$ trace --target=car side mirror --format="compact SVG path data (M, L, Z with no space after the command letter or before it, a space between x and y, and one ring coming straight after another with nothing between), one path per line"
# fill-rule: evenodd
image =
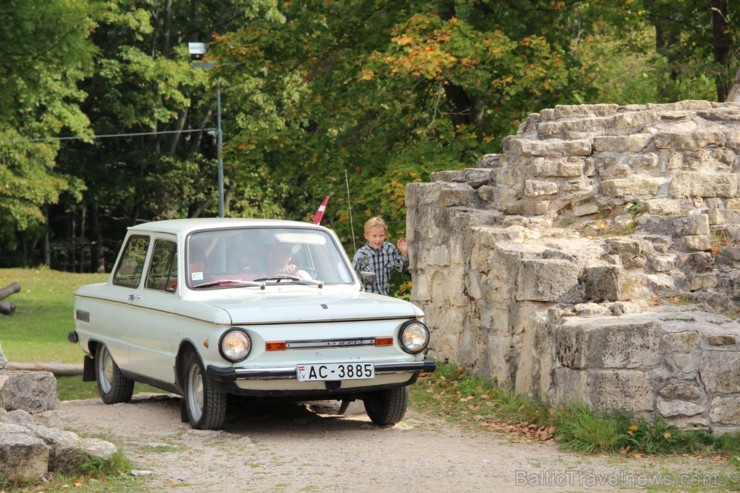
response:
M360 271L359 273L361 282L363 285L363 287L367 285L372 285L374 282L376 278L376 273L371 271Z

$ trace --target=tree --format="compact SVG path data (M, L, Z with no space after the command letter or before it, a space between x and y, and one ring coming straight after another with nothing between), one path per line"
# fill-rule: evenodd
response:
M85 80L82 86L89 96L82 105L97 136L110 136L90 143L77 141L65 146L60 161L64 170L84 181L87 187L81 202L72 197L63 205L52 210L51 220L57 230L66 231L74 225L72 234L80 237L74 252L61 255L59 260L74 270L89 247L89 260L94 270L102 271L109 267L118 246L116 241L108 242L106 238L121 238L125 227L141 221L213 214L216 201L215 85L206 71L191 66L186 42L205 40L220 30L239 29L255 15L274 16L273 1L236 0L229 2L205 1L182 2L162 1L113 0L97 2L96 18L98 25L91 38L100 51L95 63L95 76Z
M77 82L90 73L94 48L87 38L94 25L89 14L89 5L86 1L50 0L8 0L0 4L0 45L4 53L0 57L0 182L4 185L0 190L0 241L5 252L17 251L18 242L36 242L45 232L44 207L56 202L64 191L78 198L83 185L76 178L59 172L55 162L60 142L43 140L50 136L59 136L64 130L76 134L85 132L90 121L78 106L85 94L77 88ZM2 263L13 265L24 261L5 255Z

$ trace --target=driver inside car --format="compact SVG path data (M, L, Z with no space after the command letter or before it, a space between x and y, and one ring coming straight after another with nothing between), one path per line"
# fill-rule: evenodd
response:
M246 270L253 275L255 279L289 276L305 279L312 279L312 276L307 272L299 268L293 261L293 253L290 245L283 243L277 243L265 246L260 264L252 268L250 267Z

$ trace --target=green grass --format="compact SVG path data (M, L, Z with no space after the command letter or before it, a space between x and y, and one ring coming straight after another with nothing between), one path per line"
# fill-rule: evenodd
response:
M727 459L740 473L740 433L718 435L699 431L682 431L657 418L652 422L622 413L597 414L584 403L574 403L553 409L538 400L515 394L511 389L503 388L494 381L472 376L462 368L447 364L439 364L437 371L430 376L420 379L411 389L412 406L445 417L451 421L487 429L515 432L531 440L547 440L554 438L560 448L581 454L676 454L707 455Z
M138 491L148 491L147 483L151 480L147 477L135 477L128 474L132 467L131 463L119 450L108 460L91 457L74 470L53 474L42 486L31 482L12 481L0 479L0 491L35 492L55 493L68 491L83 492L108 492L112 493Z
M20 292L8 296L5 300L16 304L16 311L9 315L0 315L0 341L3 353L10 362L44 362L83 363L83 353L79 346L68 342L67 334L74 329L73 311L74 291L83 284L106 282L108 274L72 274L42 268L38 269L0 269L0 287L4 287L13 282L18 282L22 288Z

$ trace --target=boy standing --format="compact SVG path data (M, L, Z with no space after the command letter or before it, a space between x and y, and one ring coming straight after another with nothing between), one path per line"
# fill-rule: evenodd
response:
M397 242L397 246L385 241L387 234L387 225L381 217L373 217L366 222L364 228L364 234L367 244L360 248L356 253L353 260L353 268L357 271L373 271L376 275L374 282L365 286L367 291L381 294L388 295L390 286L390 278L393 268L403 273L408 267L408 251L406 239L401 237Z

